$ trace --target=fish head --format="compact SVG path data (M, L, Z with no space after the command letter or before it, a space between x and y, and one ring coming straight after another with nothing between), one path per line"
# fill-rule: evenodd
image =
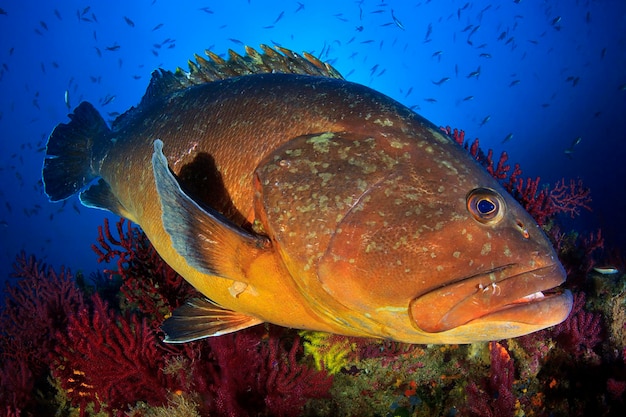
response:
M279 149L257 171L257 213L261 212L264 227L281 253L294 279L315 310L346 326L361 329L363 334L414 343L465 343L519 336L562 322L571 311L571 294L552 291L565 280L566 275L549 240L529 214L480 166L460 147L428 125L419 124L409 131L405 129L367 137L343 132L298 138Z

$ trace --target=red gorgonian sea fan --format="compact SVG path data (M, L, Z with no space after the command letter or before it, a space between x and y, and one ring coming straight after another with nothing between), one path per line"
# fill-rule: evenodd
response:
M515 410L516 395L513 392L513 386L515 375L514 363L507 350L504 346L497 342L490 342L489 346L491 362L489 377L478 383L471 381L467 387L468 402L467 406L470 415L480 417L513 417Z
M75 405L80 407L82 412L89 403L94 402L97 411L104 404L108 410L122 409L140 399L151 405L161 405L167 402L168 392L178 389L181 383L176 376L164 373L170 356L175 351L162 344L145 319L141 319L134 315L123 317L111 310L98 295L93 295L91 309L86 307L70 318L65 332L59 331L56 335L57 342L54 348L55 361L52 367L52 373Z
M92 249L98 256L98 262L116 263L117 269L105 269L104 274L111 278L120 277L122 281L120 290L124 296L124 302L131 307L136 307L148 317L152 326L156 329L172 311L190 298L200 296L195 290L160 257L144 233L125 219L120 219L115 226L116 233L112 232L108 219L104 219L104 225L98 227L97 245L92 245Z
M32 392L36 387L36 382L45 378L51 360L49 354L55 343L55 332L66 328L69 317L84 306L82 294L75 285L71 272L63 267L59 273L32 257L28 257L22 252L16 258L13 275L15 279L10 286L8 281L5 289L6 295L4 306L0 310L0 410L5 413L19 415L22 410L26 410L33 406Z

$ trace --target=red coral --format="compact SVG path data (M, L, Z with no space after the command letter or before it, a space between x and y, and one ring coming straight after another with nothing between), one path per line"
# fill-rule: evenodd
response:
M205 407L210 415L229 416L255 416L265 409L272 416L301 416L303 406L309 398L327 397L333 378L325 372L320 372L298 363L297 357L301 349L299 337L292 339L281 336L283 330L275 326L270 326L267 334L262 326L257 327L207 340L213 361L200 363L196 366L193 379L197 389L202 385L206 386L206 390L213 394L209 397L205 397Z
M571 353L577 358L584 354L593 354L592 350L602 339L603 331L600 314L588 312L584 310L585 302L585 294L581 292L575 294L572 310L567 319L553 328L553 336L559 343L562 348Z
M19 416L21 411L26 408L31 400L35 381L27 355L20 357L6 357L4 354L0 365L0 413L4 412L7 415L12 415Z
M595 259L594 255L600 250L604 249L604 239L602 235L601 229L598 229L595 234L593 232L589 234L589 237L583 237L582 245L579 245L583 252L583 258L581 264L582 269L585 275L594 267L595 263Z
M105 269L105 274L112 278L121 277L122 283L120 290L125 295L125 302L137 307L150 318L152 327L157 328L169 313L186 300L197 295L194 289L160 257L143 232L136 227L132 227L130 222L122 219L116 224L117 237L113 236L106 218L103 226L99 226L98 244L91 247L98 256L98 262L112 262L116 260L117 270L111 270Z
M622 402L624 401L624 394L626 391L626 381L617 380L613 378L609 378L607 381L607 389L612 399Z
M515 181L509 181L509 191L525 208L535 219L539 225L543 225L551 218L560 213L566 213L573 217L579 214L580 207L591 211L589 204L591 201L590 190L584 187L581 180L575 181L571 179L569 187L565 185L565 178L558 182L550 189L546 187L539 189L539 184L540 178L538 177L533 180L528 177L525 182L520 178Z
M464 142L465 136L465 132L456 128L453 129L449 126L444 127L440 127L439 129L446 134L454 139L456 143L462 146L464 145L465 141Z
M127 404L133 404L140 399L152 405L161 405L167 401L168 390L178 389L180 382L175 376L165 374L164 370L169 356L173 351L158 341L154 332L145 321L135 316L128 318L121 317L109 310L105 302L96 294L92 299L93 303L93 313L85 308L70 319L65 333L60 332L56 334L57 343L54 350L56 358L52 371L53 376L57 378L73 403L83 410L88 403L93 402L98 408L103 405L112 410L125 408Z
M21 410L28 406L31 400L31 392L35 386L35 382L45 376L50 361L49 353L55 343L54 332L65 329L69 316L84 304L82 295L75 285L70 271L62 268L59 274L33 257L27 257L23 252L15 259L13 277L18 279L11 285L7 282L4 307L0 313L0 409L6 411L10 409Z
M574 181L576 180L571 179L568 187L564 178L559 183L558 181L550 191L549 197L552 202L554 209L557 213L568 213L572 218L579 214L580 208L583 208L591 211L591 207L589 205L591 202L590 189L584 186L582 180Z
M467 385L468 401L467 406L471 416L490 417L505 417L514 415L516 398L512 391L514 379L514 363L506 348L497 342L490 342L489 344L491 363L490 372L490 376L484 380L480 388L473 380Z

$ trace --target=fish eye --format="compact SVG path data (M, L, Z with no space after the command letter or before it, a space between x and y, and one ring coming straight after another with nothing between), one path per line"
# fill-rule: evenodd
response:
M485 188L478 188L469 192L466 199L468 211L472 214L475 219L481 223L488 224L492 224L498 222L503 216L504 206L504 202L501 196L493 190Z

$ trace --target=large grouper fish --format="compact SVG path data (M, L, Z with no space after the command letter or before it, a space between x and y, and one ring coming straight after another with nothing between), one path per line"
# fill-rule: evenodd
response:
M141 104L115 119L110 129L92 105L83 101L70 116L71 122L57 125L49 139L43 169L44 190L52 201L64 200L79 191L82 204L108 210L139 224L162 258L207 298L189 300L162 324L167 342L183 342L231 332L265 322L296 328L414 343L467 343L519 336L559 323L567 317L572 307L572 293L556 289L567 277L550 243L535 221L467 152L428 121L392 99L365 86L345 81L336 70L307 53L300 55L283 48L262 46L262 53L247 47L245 57L230 51L227 61L208 51L209 60L197 56L189 71L155 71Z

